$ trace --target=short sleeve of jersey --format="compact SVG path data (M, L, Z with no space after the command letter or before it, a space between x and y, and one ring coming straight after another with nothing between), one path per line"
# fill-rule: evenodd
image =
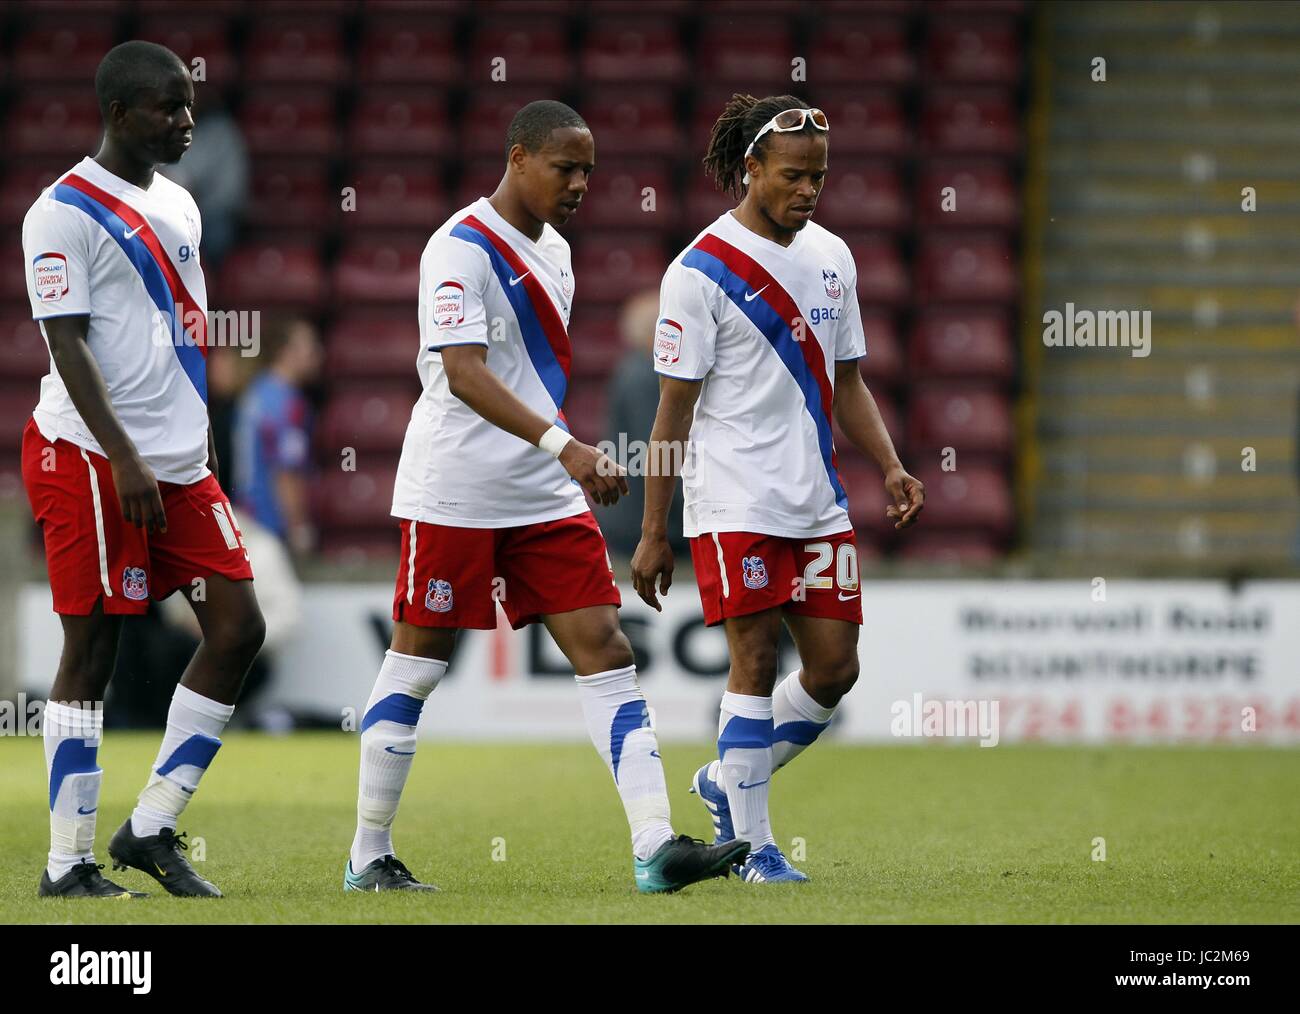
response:
M846 253L846 261L848 268L843 284L844 290L843 296L844 306L836 333L835 346L835 361L843 361L861 358L866 352L866 343L857 296L857 271L851 256Z
M90 244L89 221L81 212L43 196L26 215L22 232L26 282L34 320L71 315L89 315L91 311L91 296L89 284Z
M712 281L699 272L674 262L665 274L661 286L659 315L656 325L653 348L654 366L658 373L683 380L702 380L710 371L714 363L717 323L707 288L715 286Z
M449 346L473 344L488 345L488 332L484 298L487 285L492 283L493 275L485 253L465 241L448 236L441 236L433 241L423 258L421 268L421 287L424 298L423 338L426 351L437 351Z

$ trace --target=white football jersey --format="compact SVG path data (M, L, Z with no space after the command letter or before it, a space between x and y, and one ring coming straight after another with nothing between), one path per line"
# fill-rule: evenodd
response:
M702 382L683 468L685 534L689 537L715 532L743 531L793 538L817 537L850 530L847 500L838 472L831 430L835 363L864 356L865 340L856 298L856 269L844 241L810 221L786 248L747 229L728 211L707 227L670 266L663 280L654 348L655 369L665 376Z
M87 157L43 192L26 214L22 234L27 284L34 319L41 321L60 316L89 315L87 343L105 381L112 408L141 456L160 481L191 485L209 474L206 393L206 289L198 257L201 229L198 208L186 190L156 172L147 191L119 178ZM82 421L52 360L33 417L46 440L62 439L103 456L104 451Z
M552 455L487 421L450 392L440 350L471 343L487 347L487 367L531 409L566 429L562 408L569 376L570 350L567 328L574 289L569 244L548 224L536 244L504 220L484 197L453 215L430 239L421 258L419 304L420 351L416 362L424 389L411 414L399 465L391 513L400 518L459 527L504 528L564 518L589 510L582 489Z

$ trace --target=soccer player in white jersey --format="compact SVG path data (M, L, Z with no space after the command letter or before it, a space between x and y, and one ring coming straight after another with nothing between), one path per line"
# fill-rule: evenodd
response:
M45 896L138 896L103 877L93 855L101 775L96 756L102 735L102 699L113 669L122 616L144 614L150 601L184 588L204 637L175 690L160 751L135 808L107 845L115 869L142 869L175 896L219 896L220 892L190 867L175 825L218 749L248 667L263 643L264 623L252 589L252 570L228 499L218 484L206 403L206 292L199 257L201 227L198 209L187 191L154 171L157 164L177 162L191 143L194 90L186 67L173 52L151 43L132 40L109 51L98 68L94 82L106 130L102 146L43 191L25 217L22 236L30 304L50 348L51 368L23 437L23 479L44 542L54 609L61 617L65 644L43 718L52 843L38 892Z
M613 776L631 828L636 889L644 893L667 892L725 872L750 851L747 841L707 844L673 833L661 760L631 649L616 617L620 602L604 541L583 493L609 505L628 489L618 467L595 449L571 437L562 411L571 355L566 330L575 289L568 245L556 230L576 213L594 166L594 140L581 116L560 102L530 102L514 116L506 137L506 170L496 192L457 212L431 237L421 259L417 366L425 389L414 408L400 459L392 510L401 529L401 554L395 590L393 638L362 718L358 823L343 882L346 890L427 890L395 856L391 829L416 748L420 709L446 671L457 629L495 629L498 600L514 629L541 620L573 666L591 740Z
M706 623L725 623L731 665L719 721L718 760L699 768L692 785L710 811L718 837L750 840L754 850L736 870L747 882L806 881L776 846L767 812L770 776L818 738L858 675L857 639L862 618L856 546L832 437L833 418L851 442L879 462L893 504L886 511L900 529L913 525L924 501L923 485L904 470L858 368L866 345L856 299L856 269L845 243L810 220L827 171L829 125L824 114L791 95L765 98L735 94L714 126L705 165L720 187L741 201L707 227L670 266L663 280L654 354L662 391L651 438L654 448L686 446L684 516ZM632 559L633 584L643 600L659 610L657 595L668 592L674 563L665 521L676 478L670 470L647 477L642 539ZM777 685L778 638L783 620L794 638L802 666Z

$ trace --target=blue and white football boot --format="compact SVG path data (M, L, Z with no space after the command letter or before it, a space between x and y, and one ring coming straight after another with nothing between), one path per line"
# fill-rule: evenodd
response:
M755 852L751 852L745 862L739 866L732 868L746 883L757 883L806 882L810 879L802 872L794 868L775 844L769 844Z
M709 776L712 770L716 776L716 766L720 762L714 761L703 766L696 772L689 791L699 796L709 812L715 831L715 843L733 840L735 836L725 789L719 784L715 777Z

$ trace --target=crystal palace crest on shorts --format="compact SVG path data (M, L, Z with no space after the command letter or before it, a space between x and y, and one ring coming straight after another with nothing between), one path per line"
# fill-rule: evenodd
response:
M137 567L126 567L123 572L122 584L124 596L130 600L139 601L148 598L147 575L143 568Z
M453 605L453 594L451 582L440 579L433 579L429 581L425 602L426 608L434 612L449 612Z
M746 587L752 589L760 589L768 585L768 576L763 558L757 555L742 558L743 580Z

